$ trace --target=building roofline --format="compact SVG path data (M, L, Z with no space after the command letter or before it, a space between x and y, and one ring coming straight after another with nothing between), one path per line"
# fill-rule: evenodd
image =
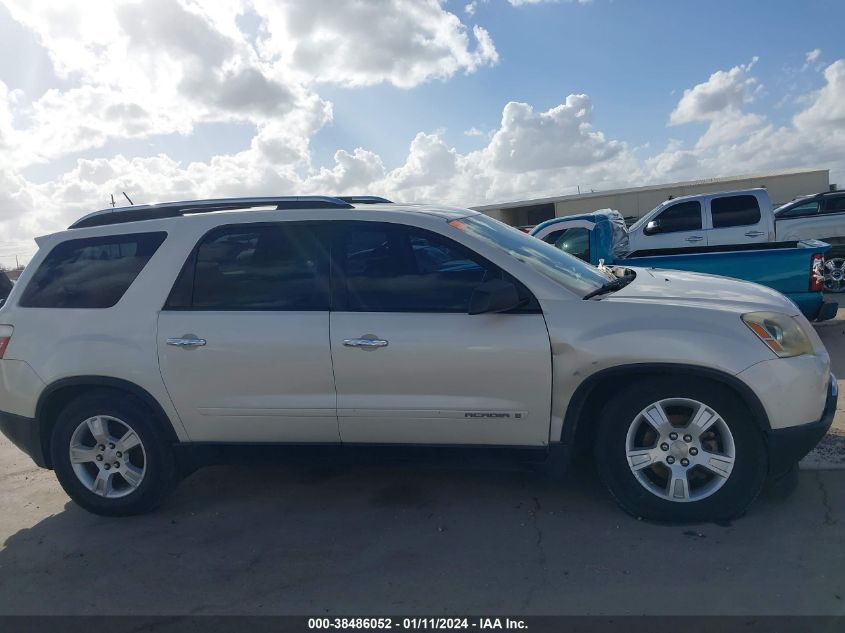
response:
M553 203L571 200L577 200L625 194L654 191L671 188L708 185L760 178L766 178L822 172L830 173L830 169L808 168L765 172L750 174L666 183L636 187L596 191L592 192L504 202L472 206L471 209L483 212L485 211Z

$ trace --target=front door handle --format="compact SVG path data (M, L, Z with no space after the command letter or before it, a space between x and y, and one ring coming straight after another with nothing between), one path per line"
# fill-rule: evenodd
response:
M698 242L703 240L704 238L700 236L691 236L687 238L686 239L687 242Z
M168 345L186 348L191 348L204 346L208 343L205 339L199 338L191 334L187 334L180 337L169 338L165 340Z
M357 347L367 349L374 349L388 346L389 342L386 340L380 339L373 337L365 336L365 337L349 339L344 339L343 345L349 347Z
M758 237L764 235L764 231L749 231L745 233L745 236L750 237Z

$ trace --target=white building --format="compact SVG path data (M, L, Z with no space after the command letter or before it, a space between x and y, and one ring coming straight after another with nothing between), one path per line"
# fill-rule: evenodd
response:
M577 194L478 206L474 209L515 226L533 225L555 217L591 212L599 209L610 208L620 211L626 217L635 218L643 215L665 200L685 195L762 187L766 187L775 206L788 202L800 195L817 193L831 189L828 169L798 169L786 171L728 177Z

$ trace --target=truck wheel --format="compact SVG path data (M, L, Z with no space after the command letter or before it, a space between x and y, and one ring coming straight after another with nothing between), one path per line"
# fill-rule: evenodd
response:
M727 387L693 378L685 379L666 377L639 381L620 391L606 406L600 419L594 448L599 474L619 505L631 515L651 520L680 522L725 521L742 516L763 487L768 469L767 451L763 435L738 397Z
M158 506L172 489L177 479L173 453L170 445L152 419L152 414L142 402L129 395L116 392L102 391L84 395L74 400L60 413L52 434L51 447L52 463L58 479L67 494L80 506L92 513L109 516L125 516L146 512Z
M823 270L824 280L824 288L826 292L837 293L845 292L845 258L837 257L825 259Z

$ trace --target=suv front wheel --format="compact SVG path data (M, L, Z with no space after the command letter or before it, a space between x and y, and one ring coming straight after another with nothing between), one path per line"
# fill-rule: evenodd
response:
M171 490L176 480L173 454L170 446L153 420L152 413L141 401L130 395L117 392L102 391L89 393L70 402L60 413L52 434L51 453L54 470L64 490L75 502L87 510L100 515L115 516L139 514L156 508Z
M734 393L722 385L694 379L686 380L673 377L641 380L620 391L605 407L599 425L595 447L598 470L604 482L623 509L633 516L662 521L712 521L729 520L742 515L759 493L765 481L768 466L765 439L747 409Z

